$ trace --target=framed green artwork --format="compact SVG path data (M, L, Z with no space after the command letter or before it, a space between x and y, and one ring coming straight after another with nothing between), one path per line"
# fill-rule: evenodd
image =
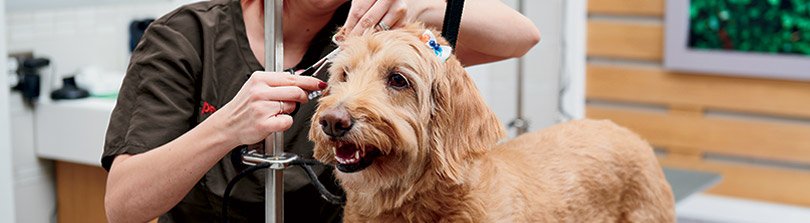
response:
M810 80L810 0L668 0L666 6L665 65L668 69L727 75L765 77L785 79Z

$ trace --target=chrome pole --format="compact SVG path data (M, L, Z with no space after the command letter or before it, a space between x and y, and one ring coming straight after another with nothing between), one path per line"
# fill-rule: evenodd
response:
M264 39L265 61L265 71L283 72L283 39L282 30L283 0L265 0L264 7ZM283 168L271 168L267 170L267 175L265 189L265 221L269 223L283 223L283 202L284 198L283 179ZM284 141L284 132L275 132L266 139L264 149L266 157L279 157L283 155Z
M529 122L524 116L523 108L524 84L524 59L524 57L517 58L517 72L516 103L516 118L508 124L511 127L516 128L518 136L523 134L527 132L529 127ZM517 0L517 10L521 13L525 13L524 11L523 0Z

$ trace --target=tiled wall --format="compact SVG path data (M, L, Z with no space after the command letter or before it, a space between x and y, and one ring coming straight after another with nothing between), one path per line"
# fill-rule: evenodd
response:
M96 6L79 6L53 9L14 11L7 12L6 19L6 29L8 52L32 51L38 56L50 57L59 76L75 72L82 67L95 66L110 70L118 70L123 71L126 67L129 58L128 45L128 25L133 19L156 18L174 9L179 5L194 1L188 0L167 0L159 2L107 4Z

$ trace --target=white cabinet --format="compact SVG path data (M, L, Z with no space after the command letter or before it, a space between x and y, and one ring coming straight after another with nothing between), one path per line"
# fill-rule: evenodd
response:
M54 101L47 103L40 103L36 110L36 135L37 155L43 158L95 166L100 166L101 157L106 129L109 123L110 117L116 101L110 99L89 98L80 100Z

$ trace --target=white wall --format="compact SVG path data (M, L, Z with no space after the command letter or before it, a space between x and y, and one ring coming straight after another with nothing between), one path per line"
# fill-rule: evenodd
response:
M562 105L567 113L574 119L580 119L585 117L585 105L586 99L585 95L586 73L586 47L587 25L587 0L566 0L563 4L564 15L563 30L563 57L565 58L563 64L563 76L567 76L567 83L568 89L562 96Z
M561 118L558 104L561 75L566 74L568 78L568 89L563 102L565 110L574 118L582 118L584 114L584 40L585 0L547 0L541 1L523 0L524 8L524 14L533 21L540 30L542 37L542 41L523 57L524 76L523 81L523 114L530 123L530 130L537 130L559 122ZM505 125L516 118L517 110L517 82L517 60L508 60L496 63L467 68L490 106ZM507 0L506 3L514 7L517 5L517 0ZM564 23L581 26L578 28L568 29ZM514 136L516 131L509 128L510 135ZM575 13L566 13L570 11Z
M20 10L47 9L61 8L68 7L78 6L101 5L106 5L127 3L136 2L148 2L171 1L169 0L60 0L56 1L52 0L7 0L6 8L11 11Z
M152 0L144 3L134 2L115 4L102 4L93 6L83 5L68 7L9 11L7 15L8 21L7 28L8 48L9 52L33 51L37 56L45 56L51 58L57 75L62 76L75 72L81 68L93 66L108 70L124 72L129 60L129 41L128 30L129 24L133 19L156 18L191 0L163 0L156 2Z
M0 222L14 222L15 216L13 193L12 165L11 140L10 133L9 102L9 89L7 83L6 67L5 60L0 60L0 75ZM5 27L5 0L0 0L0 27L0 53L5 54L6 50Z

